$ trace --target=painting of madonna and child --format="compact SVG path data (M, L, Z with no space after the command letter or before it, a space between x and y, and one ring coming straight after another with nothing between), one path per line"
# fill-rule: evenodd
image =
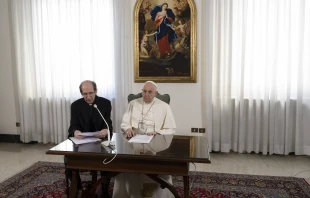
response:
M194 0L138 0L136 4L135 11L135 82L141 82L147 80L155 80L158 82L196 82L196 13Z

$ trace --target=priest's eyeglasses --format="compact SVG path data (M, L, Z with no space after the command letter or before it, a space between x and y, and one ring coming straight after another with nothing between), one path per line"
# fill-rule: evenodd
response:
M81 94L85 97L90 96L92 96L96 93L94 92L91 92L87 93L83 93Z

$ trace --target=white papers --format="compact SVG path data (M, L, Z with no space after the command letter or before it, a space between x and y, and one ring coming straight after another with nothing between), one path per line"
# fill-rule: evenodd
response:
M96 131L98 132L82 132L78 135L87 137L94 136L100 133L100 131Z
M150 135L141 135L137 134L137 135L131 138L128 142L131 143L150 143L151 139L152 141L153 135L149 136Z
M74 137L70 137L71 141L73 141L75 145L76 144L82 144L94 142L101 141L101 139L92 137L88 137L81 139L76 138Z

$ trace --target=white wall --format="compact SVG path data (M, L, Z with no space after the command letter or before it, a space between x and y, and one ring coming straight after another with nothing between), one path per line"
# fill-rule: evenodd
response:
M202 61L201 56L205 51L201 48L200 42L197 42L197 83L158 83L160 94L169 93L171 97L171 107L175 117L178 130L177 129L177 134L190 134L191 127L196 127L198 128L203 127L202 114L203 110L202 91L201 72L203 69L201 65ZM18 118L16 111L17 105L15 105L15 100L17 99L14 95L14 83L12 76L13 64L11 50L12 46L10 33L8 0L0 0L0 78L0 82L2 86L0 90L0 134L19 134L15 124ZM201 20L201 0L196 0L197 14L197 25ZM141 91L143 84L141 83L132 83L132 92L137 93ZM197 31L197 41L202 40L201 28L199 25ZM134 10L135 0L131 0L132 10Z
M16 114L15 99L12 72L12 68L11 44L11 39L9 21L9 17L8 0L1 0L0 3L0 87L1 85L0 92L0 134L18 134L16 126Z

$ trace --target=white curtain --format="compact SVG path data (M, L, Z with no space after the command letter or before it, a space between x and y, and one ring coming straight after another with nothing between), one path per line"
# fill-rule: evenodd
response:
M210 0L201 2L205 9L202 19L204 24L206 55L204 59L207 68L203 76L204 88L206 92L206 113L207 117L206 126L211 133L209 136L212 150L227 152L231 150L238 152L251 152L267 154L287 154L294 152L298 155L310 155L310 58L310 1L306 0Z
M129 92L130 85L126 87L122 84L126 84L123 79L128 79L128 73L120 72L121 66L118 59L124 52L120 47L120 33L115 33L116 26L115 19L115 0L81 0L77 1L65 0L60 1L40 0L11 0L13 36L15 45L18 89L21 127L21 141L26 142L33 141L59 143L67 138L70 116L70 104L75 100L81 97L79 91L79 84L84 80L93 80L97 83L98 95L111 100L114 131L119 131L119 120L125 110L124 96ZM123 87L122 92L117 91L119 87Z
M121 131L120 124L121 126L122 117L125 112L128 103L127 96L132 93L133 71L133 50L129 50L134 48L132 38L133 40L133 27L132 3L131 1L117 0L113 0L114 18L114 34L115 40L114 45L115 53L114 51L115 69L115 91L116 99L114 104L115 114L114 120L113 127L117 128L117 132Z

